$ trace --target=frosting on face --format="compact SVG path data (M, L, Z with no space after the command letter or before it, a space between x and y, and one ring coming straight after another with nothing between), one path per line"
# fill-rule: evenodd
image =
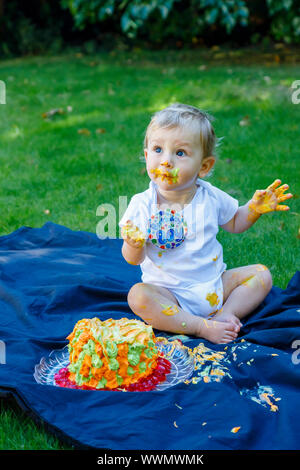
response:
M162 170L158 168L157 168L149 170L153 175L154 173L155 178L159 178L163 181L167 180L166 181L170 184L174 184L177 183L178 179L179 168L176 168L168 170Z

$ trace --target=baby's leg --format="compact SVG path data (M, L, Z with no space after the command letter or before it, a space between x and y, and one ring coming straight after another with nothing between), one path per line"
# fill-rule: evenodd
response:
M173 294L167 288L145 283L138 283L131 288L128 295L128 303L133 312L155 328L159 330L167 331L179 334L186 334L204 338L214 343L228 343L236 338L239 328L231 321L209 321L204 318L196 316L180 308L179 304Z
M266 266L259 264L253 265L245 266L225 271L222 276L224 294L223 295L223 305L222 307L213 318L220 321L226 321L234 319L235 322L240 324L239 318L241 319L253 311L264 299L266 297L272 286L272 277L270 272Z

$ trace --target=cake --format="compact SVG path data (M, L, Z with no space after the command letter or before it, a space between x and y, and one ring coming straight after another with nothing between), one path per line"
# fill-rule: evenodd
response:
M135 241L135 242L139 242L141 247L145 244L146 238L145 240L145 235L137 226L133 225L131 221L129 221L121 228L122 237L126 239L128 237Z
M69 342L68 346L70 363L67 368L68 378L76 387L111 390L129 386L136 383L140 383L142 379L152 376L154 371L160 366L164 369L160 374L160 381L165 380L165 374L170 371L166 360L162 358L160 353L155 344L156 339L151 326L139 320L123 318L118 320L110 319L103 321L97 318L83 319L77 322L72 332L67 338ZM161 364L160 359L166 362Z

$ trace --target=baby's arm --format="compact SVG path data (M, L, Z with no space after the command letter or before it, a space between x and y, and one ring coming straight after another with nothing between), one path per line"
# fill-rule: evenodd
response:
M122 248L122 254L126 261L130 264L138 265L142 263L145 257L145 236L129 219L126 224L122 228L121 232L124 242Z
M240 206L233 219L221 227L233 233L240 233L245 231L251 227L258 219L263 214L274 211L288 211L289 207L285 205L279 205L279 203L293 197L292 193L283 194L289 187L286 183L280 187L276 188L281 184L281 180L277 179L269 186L264 190L256 190L251 200L247 202L244 206Z
M260 216L260 214L256 215L254 213L250 223L250 220L248 220L249 208L250 200L248 203L243 206L240 206L237 211L235 215L230 221L223 225L221 225L221 228L228 232L235 233L240 233L245 231L252 226L254 222L256 222Z

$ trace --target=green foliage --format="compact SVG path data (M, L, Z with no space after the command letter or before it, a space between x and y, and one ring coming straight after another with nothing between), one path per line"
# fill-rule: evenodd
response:
M209 31L224 31L228 37L238 27L251 28L251 17L254 17L254 28L260 8L256 2L247 2L243 0L113 0L61 0L63 8L69 9L74 19L75 28L83 30L90 24L100 24L110 18L124 36L134 40L140 35L153 41L160 42L166 39L167 33L179 40L187 40L196 35L205 34ZM265 30L266 35L270 34L275 40L281 40L288 43L300 41L300 11L299 0L266 0L267 17L261 18L261 22L265 23L269 31ZM253 34L258 34L255 30Z
M271 33L276 40L280 40L289 43L300 43L300 5L299 1L295 0L267 0L268 7L270 15L272 19L271 26Z
M222 0L195 0L195 4L196 2L200 8L199 13L203 18L204 23L211 24L219 23L220 25L224 26L228 34L232 31L234 27L238 24L245 26L247 25L248 16L249 12L243 0L230 0L226 1Z
M121 48L126 49L128 46L170 48L202 44L209 46L229 42L234 45L260 44L267 46L274 40L290 44L300 43L300 0L123 0L33 0L27 3L20 0L5 1L4 12L0 18L0 56L35 54L56 54L68 47L77 47L87 54L93 54L101 50Z
M84 29L90 23L97 23L105 21L108 17L113 17L116 21L120 22L122 32L130 38L134 38L138 29L143 26L150 15L154 10L158 10L162 18L166 19L172 8L174 3L180 0L153 0L149 2L138 0L122 0L96 0L89 2L85 0L62 0L62 6L69 9L74 18L75 26L79 29Z
M135 38L139 30L145 27L151 16L151 27L155 27L157 23L160 23L160 19L164 20L164 28L167 24L166 20L171 21L178 18L178 10L184 19L183 24L186 30L186 34L196 23L198 31L203 31L205 27L217 24L225 28L229 35L236 25L247 26L248 10L244 0L192 0L188 1L178 0L153 0L149 1L141 0L95 0L91 2L84 0L62 0L62 6L69 9L74 18L75 26L80 29L84 29L89 23L101 22L105 20L109 17L113 17L120 22L120 26L123 33L130 38Z
M21 55L43 53L52 53L54 54L62 50L63 45L63 32L66 28L67 19L72 19L70 13L63 10L60 5L60 0L45 1L35 0L26 3L19 0L11 0L5 2L3 13L5 14L0 18L0 55L10 56L11 55Z

